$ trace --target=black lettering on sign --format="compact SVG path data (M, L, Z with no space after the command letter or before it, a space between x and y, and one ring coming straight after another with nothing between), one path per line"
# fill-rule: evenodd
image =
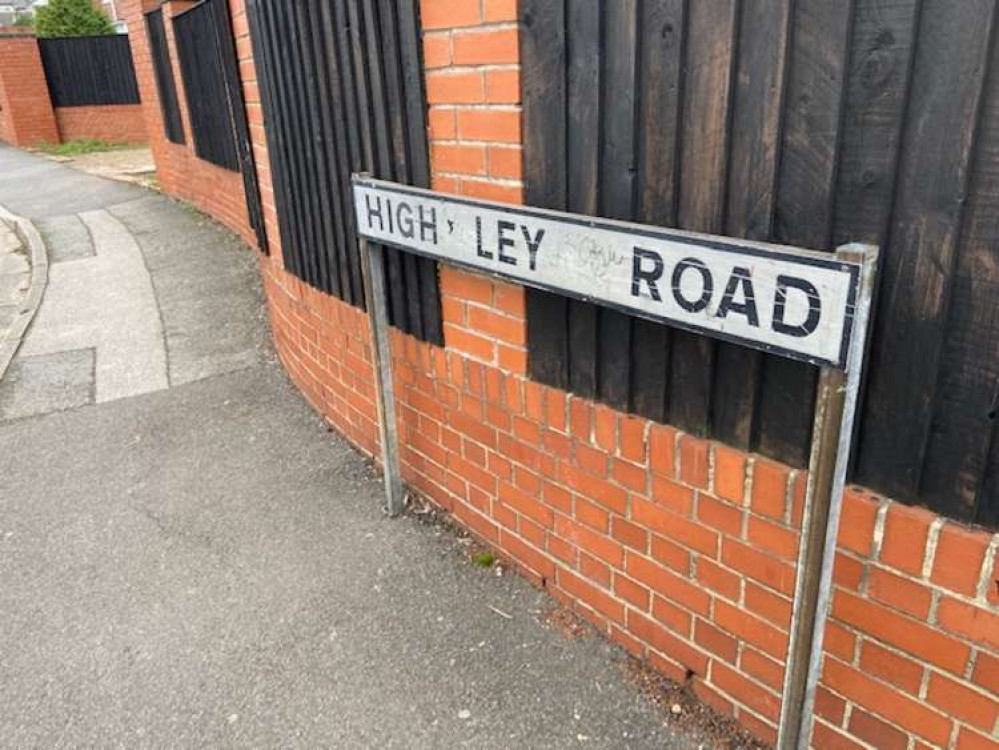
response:
M497 223L498 239L497 237L498 258L501 262L513 265L517 264L516 257L504 254L504 249L514 247L515 240L507 236L507 233L516 230L516 225L512 222L500 219Z
M717 312L717 317L726 318L730 312L745 315L750 326L759 327L759 319L754 290L750 270L744 267L736 267L733 272L728 282ZM741 293L743 302L735 302L736 294Z
M413 216L413 209L407 202L400 202L397 211L397 223L399 227L401 235L405 238L412 239L415 235Z
M695 258L688 257L678 262L673 271L671 282L673 296L677 303L688 312L697 313L706 309L711 301L713 293L713 279L709 269L703 262ZM689 270L697 271L701 275L702 287L701 297L693 301L684 297L681 290L681 283L684 273Z
M375 201L376 205L372 206L372 196L366 193L365 198L367 211L368 225L370 229L374 226L373 219L377 217L378 223L378 229L384 232L384 227L383 223L381 198L376 196Z
M641 297L641 283L643 282L647 285L649 294L654 301L661 302L661 295L658 288L657 283L661 278L665 269L665 264L659 253L638 247L633 247L633 254L631 293L633 297ZM651 261L651 268L642 266L644 261Z
M541 243L544 237L545 231L543 228L539 229L532 239L532 237L527 226L521 226L522 233L527 244L529 255L529 266L531 271L535 271L537 262L537 254Z
M432 238L430 242L435 245L437 244L437 233L436 212L436 208L430 208L427 213L422 205L418 207L420 228L421 230L421 241L428 242L427 235L428 229ZM429 213L429 219L426 217Z
M798 338L806 337L814 332L818 327L821 317L821 300L816 287L805 279L783 275L778 275L777 280L777 286L775 296L773 331ZM804 294L807 300L808 310L805 320L797 324L785 322L786 306L789 290L794 290L800 294Z
M488 259L492 259L493 257L492 253L484 249L482 237L482 221L481 217L476 217L475 221L476 237L476 244L477 256Z

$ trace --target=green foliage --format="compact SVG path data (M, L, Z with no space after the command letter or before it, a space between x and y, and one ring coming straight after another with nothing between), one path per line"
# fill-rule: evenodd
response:
M19 15L15 20L12 25L15 27L24 28L32 28L34 25L34 17L30 15Z
M475 555L473 558L473 562L478 566L484 568L491 568L495 561L494 557L489 551Z
M54 156L73 157L88 154L126 149L134 146L127 144L113 144L106 141L94 139L81 139L54 145L38 144L38 149Z
M88 36L114 34L114 28L110 19L104 11L95 9L90 0L50 0L48 5L36 8L35 25L37 36L41 38Z

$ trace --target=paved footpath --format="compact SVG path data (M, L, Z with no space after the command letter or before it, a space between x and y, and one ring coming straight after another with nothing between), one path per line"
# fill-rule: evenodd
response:
M0 146L0 204L35 221L49 245L51 281L33 327L0 387L0 733L6 747L697 747L698 738L673 732L664 714L638 694L615 651L595 637L568 638L541 617L548 599L512 575L499 577L468 564L450 536L410 518L389 521L379 513L381 487L358 455L326 429L289 384L271 351L255 259L231 234L168 199Z

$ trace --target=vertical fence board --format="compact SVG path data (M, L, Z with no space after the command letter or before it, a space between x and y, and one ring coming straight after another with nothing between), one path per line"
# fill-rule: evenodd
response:
M819 250L829 249L836 179L851 18L850 6L815 0L798 0L794 9L785 117L775 210L775 240ZM816 370L811 366L776 357L764 357L756 429L756 449L799 467L807 462L816 384Z
M761 0L740 12L737 71L734 87L725 234L757 240L770 240L775 209L777 174L791 15L791 0ZM727 343L719 343L716 354L712 422L713 434L719 439L745 450L750 449L760 387L760 372L763 356L760 352Z
M600 213L605 217L628 220L633 218L635 205L636 147L636 84L638 53L638 0L620 0L604 5L602 107L605 123L602 131L600 197ZM630 315L604 308L599 314L599 332L601 345L598 372L598 393L601 399L618 409L627 410L630 406L632 319ZM627 259L608 259L615 263L628 263ZM594 265L594 273L601 269Z
M520 37L521 44L524 139L526 153L544 153L549 154L525 174L525 196L528 204L563 210L567 208L566 142L566 74L565 0L522 0L520 7L522 27ZM563 296L528 289L526 294L528 339L537 343L529 353L529 370L536 379L563 388L568 385L568 346L567 301Z
M921 15L916 56L903 143L891 235L883 257L882 318L872 346L872 368L863 424L864 435L858 462L860 476L899 497L916 498L931 425L932 407L945 327L970 165L995 10L992 0L971 0L957 5L939 0L926 0Z
M636 219L642 222L664 226L675 226L677 221L681 70L683 63L685 4L682 0L647 0L642 5L639 25L640 43L638 117L637 130ZM668 416L668 395L670 368L671 328L636 318L633 323L632 406L637 414L663 422Z
M177 95L176 84L170 58L165 32L162 9L158 9L145 15L145 21L155 82L166 136L169 141L176 144L185 144L185 139Z
M683 112L680 161L681 166L678 220L681 227L693 231L720 233L723 228L726 175L729 135L729 108L732 79L738 3L733 0L697 0L688 5L687 39L684 46L686 75L683 85ZM676 330L672 340L671 364L672 372L669 401L671 420L684 429L703 436L709 432L715 347L711 339Z
M567 130L566 135L567 209L573 212L592 215L598 212L600 172L601 94L601 5L587 0L566 0L565 21L567 30L566 59ZM572 391L588 398L596 398L598 371L598 318L601 311L595 305L570 299L567 304L568 328L568 384Z

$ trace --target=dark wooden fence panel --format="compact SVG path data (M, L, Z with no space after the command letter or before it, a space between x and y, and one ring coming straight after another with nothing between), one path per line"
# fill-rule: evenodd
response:
M53 106L62 107L138 104L140 100L128 36L118 35L42 39L38 41L43 65Z
M240 163L233 123L227 101L228 94L216 37L213 8L211 3L206 2L196 6L173 18L174 32L195 152L199 158L233 171L240 171Z
M168 140L177 144L185 143L183 125L177 95L176 85L165 30L162 9L158 9L145 15L145 19L153 71L158 93L165 134Z
M873 242L883 247L883 270L854 464L854 478L897 499L922 504L966 521L999 525L999 70L996 5L992 0L853 0L837 4L819 0L628 0L521 0L526 199L533 205L826 250L849 241ZM807 464L816 378L816 369L532 290L528 295L530 370L536 379L799 466Z
M288 270L309 284L357 306L364 306L363 281L355 229L350 174L365 171L382 178L424 187L429 186L429 162L417 0L347 0L335 3L309 0L291 5L275 0L250 0L248 6L255 61L260 79L285 265ZM390 293L390 322L401 330L439 345L443 339L436 263L394 250L384 253Z

